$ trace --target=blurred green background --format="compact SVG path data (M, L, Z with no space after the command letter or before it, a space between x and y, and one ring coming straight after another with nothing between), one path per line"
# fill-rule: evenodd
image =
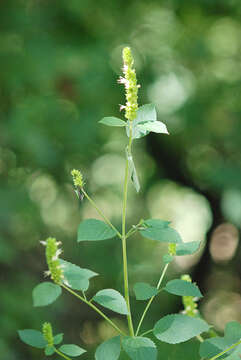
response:
M132 46L140 89L140 104L155 103L159 119L167 124L171 136L153 134L135 142L134 153L142 187L139 195L130 187L129 195L128 224L137 223L139 219L153 217L171 220L185 241L203 240L202 248L195 256L178 258L169 271L169 278L178 277L181 273L190 272L206 297L199 304L204 317L221 332L228 320L241 320L240 248L238 244L241 220L241 22L241 0L158 1L56 0L9 0L0 2L0 310L0 352L5 360L43 359L41 351L25 346L17 337L17 329L31 328L40 329L42 322L51 321L57 332L64 332L66 343L76 343L88 350L83 359L93 359L95 346L114 333L95 313L65 293L55 304L45 308L32 308L31 289L43 279L43 272L46 268L43 249L38 242L51 235L62 241L65 259L97 272L100 276L91 280L89 297L102 288L115 288L122 291L121 246L117 240L79 245L76 241L77 226L81 219L98 216L86 201L79 205L73 189L70 174L72 168L81 169L85 176L86 188L116 225L120 226L124 149L127 139L123 129L108 128L96 123L104 116L120 116L118 103L124 103L124 89L115 82L121 73L121 51L124 45ZM161 259L166 250L163 246L136 236L128 242L131 290L135 281L148 281L154 285L158 280L162 265ZM153 319L182 309L179 297L162 295L152 305L151 317L146 318L143 331L153 326ZM184 356L185 360L198 360L196 341ZM135 325L138 320L138 313L144 309L144 302L135 302L132 296ZM171 360L181 359L183 347L172 346ZM124 326L124 319L110 312L110 316ZM162 346L162 355L167 359L168 346Z

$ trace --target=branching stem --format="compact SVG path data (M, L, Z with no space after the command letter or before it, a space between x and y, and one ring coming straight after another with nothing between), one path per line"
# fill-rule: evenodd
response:
M114 328L122 335L125 336L127 335L111 320L99 309L92 303L83 297L78 294L74 291L63 284L60 285L67 290L70 293L88 305L100 315Z
M149 308L152 302L155 297L156 296L152 296L148 302L141 317L140 321L137 328L135 336L137 336L141 327L142 323ZM170 264L166 264L163 270L158 283L157 285L157 289L159 289L166 272L168 268L168 265Z
M84 189L81 189L81 190L84 195L99 214L104 220L116 233L119 238L122 239L122 235L120 233L111 222L104 214L100 208L99 210L99 208L94 201L87 193Z

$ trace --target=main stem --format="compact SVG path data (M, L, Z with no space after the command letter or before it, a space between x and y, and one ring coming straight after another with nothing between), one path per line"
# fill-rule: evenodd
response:
M126 220L127 198L128 186L129 168L128 159L126 159L125 172L124 186L123 193L123 202L122 223L122 242L123 264L124 284L124 288L125 298L128 310L128 314L127 317L130 336L134 337L134 332L132 319L131 312L129 296L128 272L127 258L126 241ZM130 121L128 152L129 153L131 153L132 137L132 122Z
M126 334L114 323L99 309L93 304L83 297L78 294L74 291L63 284L60 285L73 295L75 296L82 301L88 305L93 309L100 315L116 330L121 334L125 336Z
M149 308L155 296L154 296L150 298L149 302L148 302L144 311L141 318L137 328L136 333L135 335L137 336L141 327L142 323ZM164 268L158 283L157 285L157 289L159 289L166 272L169 264L166 264Z

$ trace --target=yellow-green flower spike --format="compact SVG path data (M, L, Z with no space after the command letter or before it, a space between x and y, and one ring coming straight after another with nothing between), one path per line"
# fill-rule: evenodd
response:
M198 312L197 308L197 304L196 302L198 299L192 296L183 296L182 299L184 309L183 313L189 316L193 317L197 316ZM192 281L191 277L187 274L181 276L181 280L192 282Z
M120 110L125 109L125 117L130 121L134 120L136 118L138 107L138 89L141 85L137 85L136 73L134 68L133 67L134 60L133 59L131 51L129 47L125 47L122 54L123 58L123 69L124 77L120 77L118 81L119 83L124 84L126 93L126 105L121 105Z
M53 238L49 237L45 242L41 242L46 246L46 253L45 251L46 256L46 260L48 267L49 271L47 273L56 284L58 284L62 283L64 279L63 270L60 263L59 256L62 252L62 250L57 248L61 242L57 242L55 238Z
M46 322L45 322L42 327L42 333L44 338L48 344L49 346L53 346L54 344L54 340L53 336L52 327L50 323Z
M176 244L174 243L169 243L168 247L169 255L174 256L176 255Z
M83 176L79 170L73 169L71 172L71 174L73 178L73 182L76 188L83 188L84 185Z

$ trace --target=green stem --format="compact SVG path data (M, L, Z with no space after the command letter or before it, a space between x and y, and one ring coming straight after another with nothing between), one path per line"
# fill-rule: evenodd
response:
M81 190L84 195L88 200L91 204L101 216L105 221L116 233L119 238L122 239L122 235L120 233L110 221L98 207L88 194L86 192L83 188Z
M126 334L114 323L100 310L92 303L83 297L78 294L74 291L63 284L60 285L73 295L77 297L79 299L88 305L93 309L100 315L114 328L119 332L117 333L123 334L121 335L126 336Z
M222 352L216 355L209 360L214 360L218 358L227 352L234 348L240 344L241 344L241 340L240 340L234 344Z
M56 353L62 357L67 360L72 360L67 356L65 355L57 349L55 348L54 348Z
M155 329L151 329L145 332L140 335L141 337L148 334L154 330Z
M197 335L196 338L202 343L204 340L201 335Z
M127 200L128 182L129 172L129 168L128 159L126 159L125 174L124 184L123 195L123 202L122 223L122 242L123 264L124 284L124 288L125 298L128 310L128 314L127 317L130 336L134 337L134 330L132 320L130 305L129 295L128 274L127 256L126 243L126 218ZM130 122L128 152L131 153L132 137L132 122Z
M155 297L156 296L152 296L146 306L146 308L145 308L139 323L137 328L135 336L137 336L141 327L142 323L149 308L152 302ZM162 272L161 276L157 285L157 289L159 289L166 272L169 264L166 264Z

